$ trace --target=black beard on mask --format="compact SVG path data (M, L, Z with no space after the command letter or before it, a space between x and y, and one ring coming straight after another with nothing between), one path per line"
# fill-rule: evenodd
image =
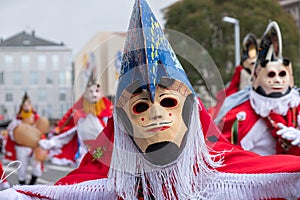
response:
M284 94L280 92L273 92L269 94L266 94L266 93L262 87L260 86L259 86L255 89L253 88L254 91L263 96L273 98L279 98L286 95L290 93L291 89L291 87L289 87L287 91Z
M182 150L175 144L171 142L158 142L160 143L155 143L148 146L144 155L145 159L146 159L153 164L162 166L170 163L174 161L178 158L181 153Z

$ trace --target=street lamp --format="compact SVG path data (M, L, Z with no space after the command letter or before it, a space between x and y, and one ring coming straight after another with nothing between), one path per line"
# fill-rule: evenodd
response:
M231 17L225 16L222 20L229 23L234 24L235 30L235 66L238 66L240 63L240 33L239 20L236 19Z

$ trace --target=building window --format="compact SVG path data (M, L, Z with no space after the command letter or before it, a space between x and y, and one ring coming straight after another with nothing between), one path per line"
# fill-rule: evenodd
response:
M31 72L30 75L30 84L34 85L38 84L38 73L36 72Z
M0 72L0 85L3 85L4 83L4 72Z
M65 85L66 83L66 76L64 72L60 72L59 75L59 85Z
M52 58L52 64L53 68L57 69L59 66L59 56L57 55L53 55Z
M12 67L13 65L13 56L7 55L4 57L5 66L8 68Z
M59 101L65 101L66 99L66 95L65 91L60 91L59 96Z
M29 68L30 64L30 57L28 55L24 55L20 57L22 58L21 59L22 67L27 68Z
M41 70L45 70L46 68L46 60L47 62L46 56L42 55L38 56L38 68Z
M41 101L45 101L47 98L46 94L46 90L42 90L44 89L38 91L38 100Z
M11 92L6 92L5 99L6 102L12 102L13 100L13 93Z
M49 72L46 74L46 84L53 84L53 73Z
M22 83L22 76L21 72L14 72L13 75L13 83L16 85L21 85Z

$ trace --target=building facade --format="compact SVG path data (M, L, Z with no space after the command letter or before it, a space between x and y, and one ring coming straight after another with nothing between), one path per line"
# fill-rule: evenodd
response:
M23 31L5 40L1 39L0 44L0 115L4 115L4 118L10 119L15 116L19 109L24 93L27 92L36 111L42 116L48 117L50 119L57 119L61 117L72 104L72 90L73 86L72 77L73 72L72 65L72 51L62 43L56 43L36 37L35 32L29 33Z
M78 99L82 94L86 86L86 83L89 77L86 75L89 70L94 72L97 80L100 84L104 95L112 98L116 92L116 87L118 79L118 73L120 69L121 65L121 60L126 33L114 32L99 32L87 42L85 46L75 55L74 62L74 75L75 73L74 81L74 85L75 99Z

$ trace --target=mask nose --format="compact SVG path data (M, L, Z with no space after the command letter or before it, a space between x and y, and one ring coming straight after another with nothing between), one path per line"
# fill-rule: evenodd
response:
M277 83L282 83L282 79L283 78L279 77L279 75L276 75L274 78L274 82Z
M150 116L150 119L154 120L159 119L161 119L163 117L162 112L163 112L161 107L158 105L154 105L150 107L150 114L149 112Z

